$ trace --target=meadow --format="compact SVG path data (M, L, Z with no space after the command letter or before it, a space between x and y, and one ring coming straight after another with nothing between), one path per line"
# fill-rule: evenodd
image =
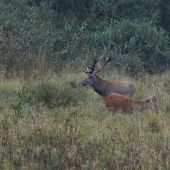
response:
M0 0L0 7L0 170L101 170L170 170L170 42L170 0L69 0ZM91 89L83 87L80 83L87 77L82 71L85 64L92 64L92 60L98 60L97 68L103 64L110 55L113 60L105 69L99 73L104 79L131 80L136 86L137 90L134 97L137 100L143 100L151 96L159 94L157 102L159 112L151 111L130 113L110 112L106 107L102 98Z
M136 79L125 76L113 72L101 75L106 79L130 80L136 84L137 91L134 97L136 99L142 100L155 93L159 93L159 97L157 102L159 110L158 113L151 111L126 114L108 111L103 102L103 99L91 89L81 86L81 81L86 77L83 73L65 72L34 79L33 78L28 81L21 79L6 79L1 76L0 88L0 169L11 170L31 170L44 170L48 169L53 170L57 169L62 170L70 169L85 170L101 170L105 169L126 170L138 169L145 170L166 170L170 169L170 80L170 71L160 75L146 75Z

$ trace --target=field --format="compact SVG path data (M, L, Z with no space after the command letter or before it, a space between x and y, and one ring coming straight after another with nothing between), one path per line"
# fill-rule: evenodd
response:
M170 170L170 0L52 0L0 0L0 7L0 170L113 170ZM98 73L106 80L131 80L136 86L135 100L144 100L151 96L158 95L157 105L159 110L153 111L137 112L125 114L125 113L109 111L103 102L103 98L90 89L83 86L82 81L87 77L83 72L85 65L97 70L106 66L102 71ZM111 60L110 64L106 65Z
M66 72L61 74L51 75L44 78L34 79L27 81L21 79L7 80L1 77L0 87L0 169L10 170L14 169L18 170L57 169L63 170L70 169L98 170L109 169L130 169L155 170L157 169L166 170L170 169L170 85L170 73L166 73L152 76L147 75L137 80L122 76L116 73L101 75L107 79L122 79L130 80L136 84L137 90L134 98L142 100L155 93L159 93L158 103L159 113L149 111L140 113L126 114L109 112L106 108L101 97L91 90L81 86L81 81L86 77L84 74L68 73Z

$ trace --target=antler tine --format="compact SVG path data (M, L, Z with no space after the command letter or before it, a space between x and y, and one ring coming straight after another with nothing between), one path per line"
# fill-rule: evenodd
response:
M112 61L112 59L111 55L110 55L107 61L107 63L111 61Z
M93 67L87 64L86 65L87 67L91 69L93 69Z
M93 73L95 68L96 62L97 64L97 59L95 57L92 64L92 66L90 66L87 64L86 64L88 69L90 69L90 71L84 71L82 72L89 73Z
M111 61L112 61L111 54L110 56L107 60L99 70L95 71L95 73L100 72L107 64L108 63Z
M91 68L93 71L94 71L96 63L97 63L97 59L95 58L94 58Z

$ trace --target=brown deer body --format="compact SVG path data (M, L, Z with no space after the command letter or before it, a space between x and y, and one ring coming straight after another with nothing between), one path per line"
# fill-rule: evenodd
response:
M92 87L96 93L97 92L99 95L104 96L105 96L111 93L116 93L128 96L133 96L135 92L135 88L134 84L128 81L123 81L115 80L111 81L105 80L98 76L96 73L103 69L106 65L107 63L111 61L111 56L102 67L97 71L94 70L95 66L97 62L97 60L94 60L92 66L88 66L88 70L83 72L85 72L87 74L88 78L83 81L82 84L84 86Z
M156 103L157 97L155 96L144 101L137 101L131 98L130 97L115 93L111 93L104 97L104 101L106 105L109 109L110 110L114 110L123 112L128 113L126 112L142 111L149 110L153 110L157 109Z
M128 96L133 96L135 92L135 87L131 82L127 81L123 81L115 80L111 81L105 80L99 77L97 74L93 73L91 74L89 74L87 79L86 79L81 83L85 86L92 87L96 93L97 92L99 95L104 96L105 96L111 93L116 93Z

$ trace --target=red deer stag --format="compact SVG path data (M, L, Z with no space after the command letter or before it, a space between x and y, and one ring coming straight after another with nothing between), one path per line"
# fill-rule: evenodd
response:
M114 110L124 112L124 113L138 111L155 110L157 111L157 107L156 102L158 96L154 96L144 101L137 101L127 96L122 95L115 93L111 93L104 97L104 101L106 105L109 109L110 110Z
M82 84L84 86L92 87L96 93L97 92L99 95L104 96L105 96L111 93L116 93L128 96L133 96L135 92L135 87L132 82L127 81L123 81L115 80L111 81L105 80L100 77L95 73L97 73L103 69L107 64L109 62L112 60L110 55L109 59L103 64L103 65L99 70L95 70L95 66L98 60L94 59L92 66L88 66L87 64L87 70L83 72L85 72L87 74L88 78L83 81Z

